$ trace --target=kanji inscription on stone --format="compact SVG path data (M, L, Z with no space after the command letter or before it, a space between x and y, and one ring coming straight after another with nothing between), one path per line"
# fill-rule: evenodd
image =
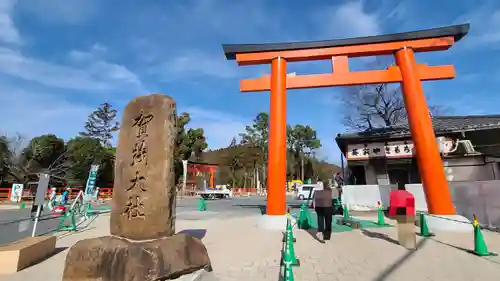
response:
M135 165L136 163L140 163L146 165L147 167L147 158L148 154L147 143L146 139L141 139L134 143L134 147L132 152L133 156L131 165Z
M115 165L115 175L113 197L113 206L111 214L110 227L111 234L136 241L154 239L173 235L175 231L175 194L173 161L174 147L176 132L175 120L172 116L175 109L175 100L159 93L147 96L140 96L131 101L124 110L118 142Z
M142 198L139 196L129 196L127 204L125 206L124 215L126 215L129 220L135 219L136 218L144 219L146 217L144 211L143 213L144 206Z

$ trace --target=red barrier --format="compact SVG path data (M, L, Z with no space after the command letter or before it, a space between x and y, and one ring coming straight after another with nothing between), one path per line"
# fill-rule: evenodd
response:
M99 189L99 199L107 199L112 198L113 191L113 187L105 187ZM11 188L0 187L0 201L6 201L10 200L10 196ZM71 187L69 196L69 200L75 198L83 187ZM30 190L24 190L22 198L23 198L23 201L32 201L34 197ZM66 187L56 187L56 195L62 195ZM47 192L45 199L49 199L52 191L52 187L50 187Z

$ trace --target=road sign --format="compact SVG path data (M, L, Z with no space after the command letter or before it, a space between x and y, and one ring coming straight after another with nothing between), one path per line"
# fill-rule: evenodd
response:
M36 208L36 212L34 224L33 226L32 237L35 237L36 233L36 228L42 209L45 202L45 196L47 192L50 179L50 175L46 174L39 174L39 178L34 205L32 206L32 210L33 212L33 208Z
M39 174L39 179L36 194L35 201L34 205L43 205L45 202L45 198L48 188L50 177L50 175L46 174Z
M22 184L13 184L10 196L10 200L13 202L20 202L22 198L23 191L24 185Z

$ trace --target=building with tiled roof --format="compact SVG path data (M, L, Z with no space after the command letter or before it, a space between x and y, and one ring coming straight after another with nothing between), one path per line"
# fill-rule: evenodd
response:
M432 118L436 136L440 141L440 150L443 154L443 163L449 181L474 181L500 179L500 115L473 115L469 116L437 116ZM374 129L362 132L338 134L336 138L337 143L347 161L352 180L358 184L421 183L417 165L414 157L415 153L408 124L402 124L394 126Z

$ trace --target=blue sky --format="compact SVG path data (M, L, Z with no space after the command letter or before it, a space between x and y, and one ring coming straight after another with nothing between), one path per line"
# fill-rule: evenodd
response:
M235 61L226 61L221 48L221 43L256 43L331 39L417 30L467 22L472 23L469 35L447 52L418 55L419 62L432 65L455 63L457 76L455 80L426 83L425 90L433 103L451 107L454 114L497 114L500 99L495 82L499 80L500 1L426 1L372 0L368 1L228 0L137 1L131 0L1 0L0 5L0 104L3 112L0 131L9 135L19 132L28 137L49 133L68 139L80 132L88 114L102 102L108 101L120 110L135 96L150 93L162 93L175 97L179 110L192 113L192 126L205 128L210 148L225 147L259 112L268 110L269 93L239 93L239 79L259 76L269 71L267 67L237 67ZM316 128L323 144L318 155L333 162L339 162L339 152L332 137L346 129L341 125L340 106L336 99L341 88L290 91L288 97L288 122L308 124ZM290 64L287 71L302 74L329 72L331 68L328 62ZM354 68L363 64L357 61Z

